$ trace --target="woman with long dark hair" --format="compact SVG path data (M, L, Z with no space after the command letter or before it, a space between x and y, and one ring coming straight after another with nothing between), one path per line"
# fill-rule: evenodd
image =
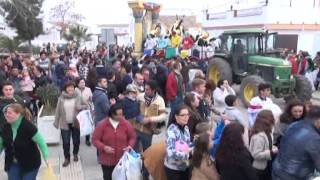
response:
M219 176L216 169L215 165L213 161L210 157L209 150L212 148L213 144L209 133L205 132L201 134L195 139L195 146L192 158L192 162L193 166L192 176L191 180L219 180Z
M293 99L287 105L283 114L281 114L280 119L280 120L277 124L276 122L275 131L275 137L276 145L280 145L280 141L285 132L289 125L295 122L302 120L306 116L306 112L307 113L305 104L300 101L301 100Z
M273 146L272 134L272 130L275 122L274 117L271 111L269 110L262 110L257 116L256 120L251 131L250 147L249 148L250 152L254 159L253 164L253 166L256 170L259 180L271 180L272 161L272 157L278 152L277 146Z
M244 133L244 128L241 124L237 123L232 123L228 125L224 129L220 143L217 150L216 157L216 163L217 169L223 180L257 180L258 178L254 169L252 166L252 158L250 153L247 148L246 148L242 137Z
M192 140L194 136L195 135L196 125L201 122L205 122L204 121L199 113L197 109L199 107L199 103L200 101L196 95L192 93L190 93L186 95L184 99L184 103L189 107L190 114L187 126L188 126L190 132L191 138Z
M189 146L191 142L191 140L188 126L187 125L189 117L189 109L186 105L181 105L176 108L174 113L172 117L171 123L167 129L166 138L166 151L165 162L164 162L167 179L172 180L187 180L189 176L189 162L188 164L190 150Z

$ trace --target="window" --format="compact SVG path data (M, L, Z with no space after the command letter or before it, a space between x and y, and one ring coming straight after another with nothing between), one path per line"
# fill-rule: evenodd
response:
M257 54L258 52L259 44L259 40L257 36L252 36L248 37L248 54Z
M234 40L233 49L232 47L233 53L238 54L246 54L247 52L247 37L235 37Z

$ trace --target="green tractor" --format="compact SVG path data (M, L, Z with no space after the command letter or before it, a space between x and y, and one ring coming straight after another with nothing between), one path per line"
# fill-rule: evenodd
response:
M216 51L214 57L209 62L207 74L208 78L212 80L216 83L221 79L225 79L231 83L241 84L240 89L240 93L243 103L247 106L252 98L258 95L257 87L260 83L267 82L272 84L272 94L277 98L283 98L288 99L292 97L296 97L303 101L307 101L311 99L312 91L312 87L308 80L304 76L296 75L295 76L291 75L291 66L289 62L279 57L279 53L275 49L275 43L276 33L270 33L261 29L243 29L241 30L235 30L225 31L220 37L220 49Z

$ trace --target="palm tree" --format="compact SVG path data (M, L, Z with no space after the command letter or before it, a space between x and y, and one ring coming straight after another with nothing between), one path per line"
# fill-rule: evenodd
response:
M16 38L11 38L3 34L0 34L0 48L2 49L6 49L10 51L10 52L14 52L14 51L18 50L19 46L21 45L22 41L15 37Z
M78 47L79 47L81 43L86 42L91 40L91 34L87 34L87 31L88 29L79 25L74 26L70 27L68 31L67 32L63 34L63 38L68 41L75 41Z

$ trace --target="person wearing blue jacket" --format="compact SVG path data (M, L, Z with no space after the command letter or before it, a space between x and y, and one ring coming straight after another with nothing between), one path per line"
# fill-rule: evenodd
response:
M96 124L100 121L106 117L107 117L111 104L108 97L107 92L107 87L108 83L106 77L100 77L98 80L97 86L95 88L92 99L93 101L95 113L95 117L94 119Z
M319 172L320 170L320 106L312 106L305 119L292 123L285 132L281 140L280 144L280 148L277 156L273 163L272 168L272 180L303 180L308 179L312 177L316 171Z
M140 104L138 100L137 99L138 90L133 84L129 84L126 88L126 96L123 100L122 103L124 112L125 119L132 121L142 122L144 117L143 116L140 111Z

